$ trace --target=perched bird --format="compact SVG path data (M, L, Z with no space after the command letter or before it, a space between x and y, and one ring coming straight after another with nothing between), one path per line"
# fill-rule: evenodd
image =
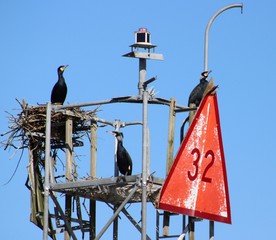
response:
M201 73L200 78L200 82L192 91L189 96L188 102L188 106L191 107L198 107L202 101L203 95L209 83L207 80L208 76L209 75L211 71L205 71ZM184 138L184 130L186 123L190 122L193 119L195 112L190 112L188 117L184 120L181 127L181 132L180 141L181 143ZM193 104L196 106L191 106L191 104Z
M67 94L67 86L64 78L63 75L64 70L69 66L67 65L62 66L58 67L57 71L58 73L58 80L54 86L51 93L51 103L54 104L58 104L63 105L64 102Z
M197 108L198 107L203 97L204 92L208 84L208 83L207 79L209 74L212 71L205 71L201 73L200 82L192 91L189 96L188 102L188 106L190 106L190 104L195 104Z
M129 154L123 145L123 133L118 131L112 131L112 133L117 139L117 149L116 153L117 157L117 165L120 173L124 175L131 175L132 173L132 160Z

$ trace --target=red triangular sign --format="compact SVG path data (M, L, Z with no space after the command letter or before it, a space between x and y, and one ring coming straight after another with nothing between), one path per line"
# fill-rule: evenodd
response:
M231 224L231 216L229 196L226 170L222 140L217 99L216 94L207 94L204 98L192 122L176 156L174 162L162 188L158 208L168 211L187 215Z

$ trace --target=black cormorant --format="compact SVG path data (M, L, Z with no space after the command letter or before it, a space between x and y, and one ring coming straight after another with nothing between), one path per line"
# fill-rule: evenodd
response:
M117 157L117 165L120 173L124 175L131 175L132 173L132 160L129 154L123 145L123 133L118 131L112 131L112 133L117 139L117 149L116 153Z
M208 83L207 79L209 74L212 71L205 71L201 73L200 82L192 91L189 96L188 105L189 107L190 105L191 104L195 104L197 108L198 107L203 97L204 92L208 84Z
M51 93L51 103L54 104L58 104L63 105L64 102L67 94L67 86L64 78L63 75L64 70L69 66L67 65L62 66L58 67L57 71L58 73L58 80L54 86Z

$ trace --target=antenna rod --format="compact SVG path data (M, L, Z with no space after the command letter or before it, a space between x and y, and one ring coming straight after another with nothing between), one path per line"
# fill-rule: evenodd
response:
M237 8L237 7L241 8L241 14L243 9L243 4L239 3L241 4L232 4L224 7L217 11L210 19L205 31L205 38L204 55L204 71L208 71L208 53L209 35L209 31L212 24L216 17L223 12L229 9L233 8Z

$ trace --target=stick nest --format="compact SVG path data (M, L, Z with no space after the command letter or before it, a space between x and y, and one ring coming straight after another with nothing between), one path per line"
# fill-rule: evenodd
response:
M1 134L1 136L9 136L6 140L1 142L2 147L4 146L5 150L10 147L13 147L17 149L28 147L31 142L36 145L40 144L44 145L45 140L46 120L46 105L32 106L26 103L25 100L20 101L16 99L19 104L21 108L21 112L15 116L8 112L9 128L8 132ZM91 122L96 115L98 109L87 111L85 111L79 108L69 108L71 109L60 110L58 111L52 110L51 115L51 148L62 147L65 143L65 126L67 118L71 118L73 123L73 139L74 145L82 144L81 143L80 139L85 132L90 129Z

